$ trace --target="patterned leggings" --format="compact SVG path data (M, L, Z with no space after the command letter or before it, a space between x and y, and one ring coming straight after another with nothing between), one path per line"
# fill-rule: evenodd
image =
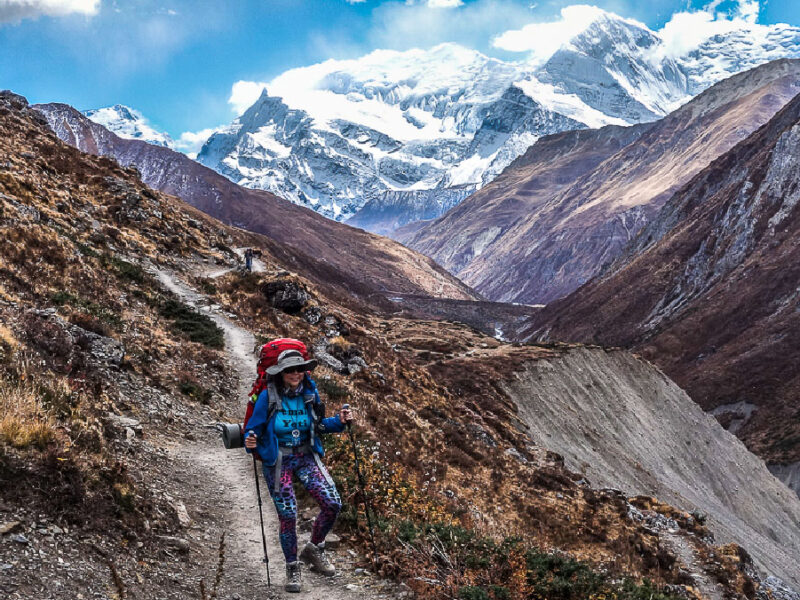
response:
M310 495L316 500L321 510L313 525L311 543L318 544L322 542L333 526L341 507L341 499L334 485L328 483L324 474L317 464L312 453L283 455L280 480L276 490L274 484L274 467L264 465L263 470L280 521L280 541L287 563L297 561L297 536L296 532L297 504L293 486L292 473L296 475Z

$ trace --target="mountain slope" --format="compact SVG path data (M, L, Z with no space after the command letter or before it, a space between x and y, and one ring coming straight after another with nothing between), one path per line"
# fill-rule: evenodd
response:
M617 256L624 246L655 214L671 194L714 159L764 123L800 90L800 61L783 60L770 63L720 82L665 118L640 131L618 132L613 129L577 134L576 139L584 142L572 145L570 136L543 140L528 151L531 158L509 167L502 177L439 220L421 228L402 241L435 259L492 300L527 302L548 302L572 292ZM567 184L550 185L548 172L554 143L560 154L552 177L571 177ZM497 202L508 207L495 219L490 211ZM595 148L595 139L601 144L599 153Z
M800 135L800 97L795 98L766 125L701 171L666 204L656 220L646 227L610 270L562 300L554 302L534 318L528 336L591 341L635 348L664 368L704 409L712 411L741 437L751 450L770 462L787 463L800 459L800 422L796 400L800 384L796 338L800 331L798 304L800 213L797 208L800 183L797 143Z
M798 586L800 575L800 501L769 473L763 462L708 415L666 376L623 351L577 350L557 359L524 366L502 384L520 406L520 416L529 428L531 439L565 456L567 466L582 473L596 485L618 488L628 495L654 496L684 510L706 513L719 542L736 541L745 547L761 566ZM573 376L563 381L557 374L563 368Z
M642 24L589 6L581 9L592 14L584 29L566 40L551 56L506 63L452 43L404 52L379 50L355 60L333 60L285 72L269 83L254 104L228 127L211 136L197 160L247 187L268 190L341 221L357 215L360 225L392 226L379 213L410 200L408 212L415 212L416 192L430 191L431 212L455 204L465 186L480 189L541 136L567 130L648 122L664 116L717 81L776 58L800 57L800 29L786 26L749 26L717 35L686 54L675 56L670 43Z
M438 599L485 593L583 599L593 595L676 600L693 585L732 597L771 589L737 545L713 546L710 530L686 513L665 504L592 487L555 455L531 444L515 412L514 398L494 384L528 365L540 363L565 384L573 375L559 360L578 350L564 347L507 345L459 324L375 316L351 298L340 303L303 275L279 274L308 259L261 236L223 225L180 201L145 186L134 169L77 150L54 137L43 117L16 95L0 93L0 258L0 399L4 410L0 428L0 505L5 533L0 537L1 592L10 598L41 595L42 580L62 597L128 595L147 600L195 597L205 586L223 597L264 594L260 546L253 538L252 462L244 454L223 454L213 422L242 417L244 394L255 366L247 329L259 336L294 335L313 342L318 380L331 405L350 400L360 413L357 436L371 501L381 525L376 531L378 575L355 574L372 561L368 536L357 520L357 485L348 438L331 439L325 459L338 483L345 506L337 527L345 547L331 554L344 575L333 581L307 576L313 594L345 599L357 585L365 598L407 593L381 578L402 578L419 597ZM236 272L230 245L262 248L266 271L250 274ZM306 310L298 312L266 293L281 282L305 289ZM587 351L610 372L616 368L601 349ZM360 369L343 369L336 356ZM230 556L240 557L235 569L228 568ZM31 441L18 433L40 431ZM216 263L232 270L214 274ZM214 323L226 327L222 341ZM756 483L748 493L763 493ZM653 369L630 357L643 370Z
M589 129L559 133L540 139L491 183L474 194L440 218L412 230L402 229L395 233L399 241L431 257L452 273L461 273L493 243L523 219L534 216L560 191L575 181L580 181L597 167L640 136L651 127L648 123L630 127L608 126L598 130Z
M313 268L318 271L326 264L341 274L321 273L320 279L341 278L361 295L406 293L465 299L473 299L477 297L471 290L428 259L390 240L331 221L311 211L281 199L267 192L247 189L236 185L213 171L176 152L135 140L124 140L82 116L78 111L64 104L37 105L60 138L86 152L113 157L123 165L137 167L145 182L157 189L177 196L193 206L220 220L267 236L313 258L324 257Z
M140 113L126 106L118 104L114 106L84 111L83 114L94 122L99 124L120 137L127 139L137 139L155 145L172 148L174 143L169 135L158 131L151 127Z

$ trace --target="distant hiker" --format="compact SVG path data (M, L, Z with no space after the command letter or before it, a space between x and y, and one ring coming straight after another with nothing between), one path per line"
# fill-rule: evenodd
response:
M297 554L297 503L293 487L293 475L297 477L311 496L317 501L321 510L313 525L311 540L302 550L300 558L309 563L320 573L330 576L335 575L335 569L326 556L324 539L333 526L341 507L341 500L331 477L321 461L324 452L319 434L342 432L353 417L351 409L343 407L336 416L325 418L320 414L322 408L315 384L308 373L316 367L316 360L305 358L300 351L291 349L281 352L275 365L267 368L267 386L259 394L252 413L245 426L245 446L248 452L257 451L263 462L263 472L278 514L280 525L280 542L286 561L287 580L284 589L289 592L299 592L301 588L301 569Z
M245 263L245 267L248 272L252 272L252 265L254 253L252 248L247 248L244 253Z

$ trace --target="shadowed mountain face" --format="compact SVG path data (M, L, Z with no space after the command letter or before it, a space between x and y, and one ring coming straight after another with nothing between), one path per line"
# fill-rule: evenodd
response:
M85 152L112 157L124 166L136 166L144 182L161 191L177 196L191 205L224 222L262 234L316 259L318 269L330 264L332 272L322 274L327 278L338 277L344 285L353 285L357 294L406 293L457 299L476 299L477 295L429 259L405 248L393 241L331 221L305 208L297 206L268 192L242 188L217 173L174 151L135 140L122 139L87 118L73 108L63 104L48 104L36 106L46 117L51 127L61 139Z
M755 452L768 461L785 464L800 460L800 421L797 400L800 390L800 352L797 340L800 333L800 209L800 97L796 98L757 132L712 163L670 199L657 217L607 272L567 297L549 305L533 319L525 337L590 341L633 348L658 364L706 410L711 410Z
M613 127L550 136L537 142L496 180L439 219L408 233L399 232L398 239L431 257L490 299L531 303L548 302L568 294L599 272L603 265L612 261L676 190L716 158L766 122L800 90L800 61L783 60L764 65L715 85L678 110L654 124L623 128Z

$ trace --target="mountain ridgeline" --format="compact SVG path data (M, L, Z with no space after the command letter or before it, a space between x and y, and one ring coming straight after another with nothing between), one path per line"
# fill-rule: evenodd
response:
M790 479L793 465L800 461L800 422L796 400L800 384L797 367L800 358L795 341L800 333L800 307L798 303L800 216L798 205L800 178L797 145L800 134L800 97L795 98L764 126L698 173L668 201L656 219L647 225L620 257L602 274L567 297L551 303L531 320L524 338L576 340L633 348L660 366L700 404L733 429L754 452L775 465Z
M426 218L459 202L464 188L477 189L487 184L540 137L568 130L650 122L664 116L720 80L774 59L800 57L800 29L784 25L752 26L740 21L738 27L707 39L690 51L676 54L668 42L642 24L595 8L581 7L583 15L592 14L585 27L544 60L501 61L455 44L442 44L431 49L402 52L379 50L355 60L334 60L285 72L272 81L235 122L214 132L197 156L199 161L245 187L267 190L340 221L355 217L354 224L382 232L403 224L406 218L397 219L385 212L395 212L406 199L409 203L406 212ZM421 213L416 209L420 191L429 193L429 209Z
M390 240L337 223L267 192L244 188L177 152L137 140L123 139L64 104L45 104L34 107L46 117L53 130L61 139L85 152L111 157L122 165L135 167L148 185L179 198L223 222L261 233L307 257L303 262L320 282L336 281L355 294L373 301L379 296L407 293L460 299L479 298L474 292L429 259Z
M206 460L223 452L213 422L240 418L244 399L232 391L242 386L230 365L242 342L221 335L214 325L231 318L261 337L294 335L312 343L320 365L315 376L331 402L352 401L360 410L359 442L376 517L377 573L404 581L416 597L443 598L482 594L583 599L593 596L674 600L694 590L713 598L793 597L767 572L797 584L785 555L797 549L798 498L771 494L771 475L748 460L740 443L710 420L695 430L688 398L649 365L623 352L558 345L508 345L459 323L402 318L348 295L346 284L316 282L328 257L311 257L266 237L223 224L174 198L145 186L136 170L66 145L49 130L49 121L17 95L0 93L0 241L0 398L5 410L0 432L0 512L3 516L1 591L14 599L34 596L44 580L66 597L135 590L138 598L193 597L213 573L225 596L263 594L263 566L252 533L257 517L234 529L230 517L237 504L220 501L220 482ZM668 394L677 421L670 425L689 439L714 433L714 446L695 450L673 478L654 478L686 507L592 485L591 476L574 470L528 431L525 420L538 411L517 388L523 374L539 394L562 386L563 418L578 400L588 411L613 411L612 401L646 405ZM345 572L330 590L346 598L355 565L371 565L369 537L357 520L357 492L348 440L332 441L326 459L346 501L338 529L347 547L332 555ZM718 464L721 455L742 463L717 474L714 496L696 498L686 488ZM246 274L235 270L237 245L260 248L264 271ZM643 439L637 450L671 465L648 427L630 433ZM720 546L713 541L714 529L688 510L717 510ZM62 561L45 560L55 541L70 552ZM576 448L585 434L565 421L558 435L573 435ZM236 569L218 569L226 550L239 558ZM742 525L751 505L762 506L762 516ZM241 486L252 486L252 468L243 468ZM603 377L604 393L597 396L593 380ZM173 290L190 290L191 304Z
M626 128L610 126L595 130L563 133L541 139L491 183L434 222L394 233L399 240L431 257L492 301L546 303L571 293L618 256L626 245L658 212L671 195L716 158L759 128L800 91L800 60L783 60L769 63L722 81L659 121Z

